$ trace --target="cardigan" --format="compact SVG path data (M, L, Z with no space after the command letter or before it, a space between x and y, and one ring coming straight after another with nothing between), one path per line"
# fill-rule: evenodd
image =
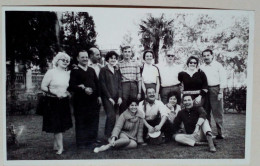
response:
M140 111L138 110L134 115L127 109L126 111L122 113L118 119L114 128L112 132L112 136L110 137L114 137L118 138L118 137L121 132L125 134L130 138L137 141L139 143L145 142L143 140L143 124L144 114Z

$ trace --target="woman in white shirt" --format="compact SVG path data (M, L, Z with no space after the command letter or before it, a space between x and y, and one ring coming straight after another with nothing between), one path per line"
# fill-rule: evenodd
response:
M158 97L160 86L159 71L157 67L153 64L154 60L154 54L152 50L145 50L143 54L143 58L145 62L141 68L142 85L143 95L143 99L146 93L146 89L151 87L155 89L156 94L156 99L158 99Z
M70 62L70 56L63 52L59 52L53 59L52 63L53 63L54 68L47 71L42 81L41 88L46 94L46 98L48 105L45 109L43 113L43 126L42 130L49 133L54 133L54 150L57 150L56 154L62 154L63 150L63 137L62 133L72 127L72 121L69 102L69 97L70 95L67 89L69 85L70 73L66 70Z

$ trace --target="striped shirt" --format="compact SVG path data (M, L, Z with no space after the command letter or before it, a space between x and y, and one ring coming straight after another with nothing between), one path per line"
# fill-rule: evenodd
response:
M122 82L135 81L139 81L141 80L140 73L140 67L138 65L136 61L132 60L128 61L128 62L124 60L120 61L118 65L119 65L120 71L122 75Z

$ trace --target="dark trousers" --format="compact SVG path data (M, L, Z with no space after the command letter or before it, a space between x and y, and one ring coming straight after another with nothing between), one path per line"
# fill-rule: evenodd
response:
M172 138L173 132L173 126L167 119L166 121L162 127L161 130L161 132L163 132L165 136L165 138L170 139ZM158 116L153 120L146 120L148 124L152 126L153 127L154 127L159 124L161 120L160 116ZM144 126L143 132L144 140L147 141L146 137L148 133L148 128Z
M119 108L119 114L123 113L127 108L127 104L130 99L136 98L138 93L138 89L137 82L122 82L122 103Z
M99 115L99 110L97 110L97 108L93 110L94 109L75 108L75 122L76 138L76 142L77 146L85 146L95 142L97 138L98 131Z
M113 128L114 128L116 121L116 106L118 105L113 106L111 102L106 98L102 98L103 105L106 113L107 118L106 116L105 131L105 136L109 138L111 136ZM118 101L114 99L116 103Z
M174 91L178 93L180 99L181 95L180 87L179 85L175 85L173 86L165 87L161 87L160 92L161 101L165 104L169 103L168 102L167 100L168 96L169 93ZM178 104L180 105L180 100Z

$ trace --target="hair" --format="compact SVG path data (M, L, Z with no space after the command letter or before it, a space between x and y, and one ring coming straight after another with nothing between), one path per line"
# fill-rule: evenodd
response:
M57 67L57 64L58 60L62 59L63 58L68 59L70 62L71 58L67 53L63 52L58 52L54 57L52 61L53 67Z
M203 53L206 52L210 52L211 55L213 55L213 51L210 49L205 49L202 53L201 55L203 56Z
M150 52L152 55L154 60L155 56L152 50L146 50L145 52L144 50L143 56L143 60L145 60L145 58L146 54Z
M97 49L100 53L100 50L96 47L91 47L88 52L89 57L93 57L92 56L94 53L94 51L92 50Z
M152 87L149 87L147 88L145 93L147 94L148 89L151 89L156 90Z
M126 45L121 47L122 52L126 49L131 48L131 46L130 45Z
M180 103L180 99L181 101L179 94L177 92L173 91L172 90L169 94L168 92L167 98L167 102L169 102L169 99L174 96L176 97L177 101L177 103Z
M85 50L79 50L78 53L77 57L79 57L79 55L81 52L85 52L89 55L87 51Z
M189 96L193 99L191 100L194 100L192 95L190 94L184 94L182 97L182 102L183 102L185 97Z
M194 56L190 56L187 60L186 65L189 66L189 62L193 59L196 60L197 64L196 67L197 67L199 63L199 59L198 58Z
M127 107L128 109L130 105L134 102L138 105L139 104L139 100L136 99L138 98L131 98L127 101L126 105L127 103Z
M119 56L115 51L110 51L106 54L105 59L105 61L109 62L107 61L111 58L113 58L111 57L115 55L117 60Z

